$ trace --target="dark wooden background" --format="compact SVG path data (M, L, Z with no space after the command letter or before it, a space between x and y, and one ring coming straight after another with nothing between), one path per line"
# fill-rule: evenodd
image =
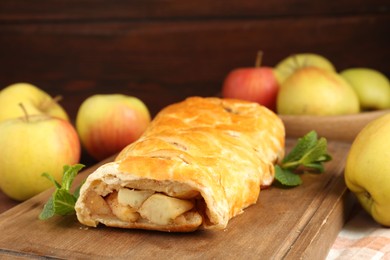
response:
M224 77L233 68L253 65L256 53L259 49L264 51L263 65L272 66L289 54L301 52L316 52L329 58L339 70L349 67L364 66L376 68L390 76L390 5L388 0L367 1L361 0L316 1L306 0L262 0L233 1L229 0L199 1L165 0L109 0L0 0L0 89L12 83L23 81L33 83L53 95L62 95L65 99L61 102L72 118L76 115L78 107L85 98L94 93L123 93L139 97L148 105L153 115L164 106L192 95L214 95L219 92Z

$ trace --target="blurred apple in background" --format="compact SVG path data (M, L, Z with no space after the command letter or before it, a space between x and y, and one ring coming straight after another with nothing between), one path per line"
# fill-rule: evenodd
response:
M359 98L360 104L362 110L374 110L385 109L390 108L390 86L389 79L385 75L378 71L373 69L367 68L350 68L340 72L341 76L346 79L356 92Z
M261 66L262 52L259 51L256 62L255 67L242 68L238 68L230 72L225 79L222 89L222 97L239 99L256 102L274 111L276 108L276 98L279 88L279 84L273 69L274 68Z
M297 54L294 54L287 57L279 62L275 67L276 74L280 84L281 84L291 75L298 69L305 67L316 67L321 68L328 71L334 72L336 71L334 66L328 59L321 55L313 53L301 53Z
M76 119L76 128L79 134L81 142L88 153L96 160L102 160L120 151L126 146L139 138L149 124L151 120L150 114L148 109L142 101L135 97L118 94L104 94L100 95L94 95L86 99L81 105L78 111Z
M24 116L23 112L18 104L22 102L24 106L30 115L46 114L51 116L69 120L68 116L65 110L58 104L58 100L54 99L44 91L33 85L26 83L17 83L8 86L0 91L0 121L6 120L6 119L19 117Z
M76 130L68 121L46 115L26 115L22 117L5 120L0 123L0 165L0 188L9 197L19 201L25 200L43 191L52 186L52 182L40 175L45 172L52 174L59 183L61 181L63 170L63 166L67 164L71 165L79 162L81 150L80 144Z
M357 95L351 86L340 76L336 73L331 71L315 67L304 67L297 70L283 82L280 88L277 100L277 113L285 115L338 115L359 113L359 101Z

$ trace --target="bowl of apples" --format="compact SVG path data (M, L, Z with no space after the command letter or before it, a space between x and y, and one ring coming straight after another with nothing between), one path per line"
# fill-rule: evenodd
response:
M303 53L289 56L281 61L274 67L259 66L258 61L256 67L236 69L229 73L224 82L221 93L223 97L244 99L257 102L276 112L285 124L287 137L300 137L314 129L318 134L331 140L345 141L349 142L354 140L356 136L367 123L385 114L390 113L390 85L389 80L382 72L369 68L351 68L338 72L330 61L321 55L310 53Z

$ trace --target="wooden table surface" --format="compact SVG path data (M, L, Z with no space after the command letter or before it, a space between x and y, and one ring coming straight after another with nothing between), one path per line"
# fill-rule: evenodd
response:
M224 231L201 231L188 234L170 234L132 230L122 230L101 226L97 228L86 228L79 224L75 216L57 217L45 222L38 220L38 216L52 191L44 192L14 207L0 215L0 255L7 256L70 258L93 258L130 257L138 259L146 258L151 259L163 256L172 259L200 259L198 257L231 259L235 257L253 258L260 255L266 258L281 258L294 259L301 257L309 259L317 258L324 259L350 213L350 192L346 189L342 173L349 145L337 142L329 142L329 151L335 159L326 164L325 174L303 174L303 185L293 189L283 189L275 186L263 191L257 204L247 208L243 214L231 220ZM96 165L81 172L75 181L76 186L99 165ZM15 203L3 197L5 204L11 207ZM287 148L291 149L292 142L287 142Z
M19 204L20 202L13 200L9 198L0 190L0 214L15 206Z

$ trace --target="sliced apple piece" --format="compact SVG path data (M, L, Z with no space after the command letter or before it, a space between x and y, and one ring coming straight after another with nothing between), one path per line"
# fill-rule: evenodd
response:
M133 222L137 221L139 217L139 213L136 212L136 210L128 205L122 204L118 202L118 192L114 192L107 196L106 201L109 206L110 207L113 214L118 218L123 221L128 222Z
M123 188L118 190L118 201L119 203L124 205L128 205L135 209L138 209L146 199L150 197L154 192L155 191L147 190L136 190L125 188Z
M98 215L108 215L112 214L112 211L107 203L104 199L104 198L99 195L95 192L94 191L90 191L87 196L88 199L85 201L88 201L91 211Z
M162 194L157 193L150 196L142 205L138 211L142 217L147 219L151 222L160 225L164 225L168 224L177 217L193 208L195 206L191 201L179 199L167 196Z

